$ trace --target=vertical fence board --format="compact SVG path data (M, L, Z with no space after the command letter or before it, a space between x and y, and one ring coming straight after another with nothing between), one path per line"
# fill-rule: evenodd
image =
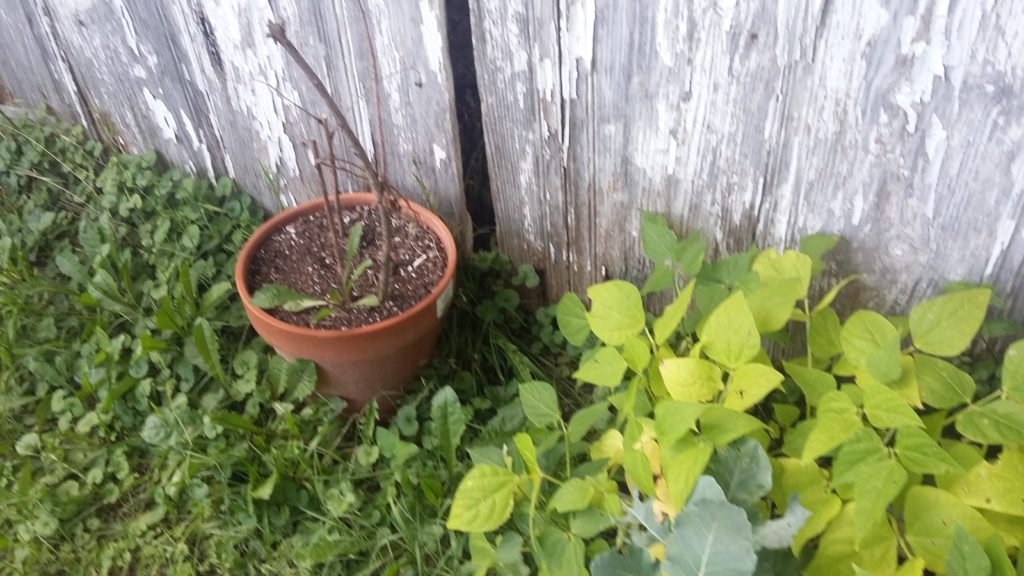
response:
M786 3L560 0L554 19L555 39L539 38L535 31L552 25L552 15L529 9L510 19L516 8L471 1L478 70L491 175L501 247L545 270L550 296L568 286L577 290L608 275L641 279L648 270L639 244L639 208L667 214L680 232L702 230L718 255L750 246L794 246L802 234L820 231L840 233L850 241L836 273L853 270L869 274L862 302L898 309L954 279L994 281L1020 317L1024 306L1013 294L1024 274L1024 233L1019 226L1024 204L1024 8L1020 3L919 0L848 2L808 0ZM542 123L533 110L552 103L548 93L536 89L540 69L516 63L552 44L559 50L553 64L562 91ZM523 158L542 157L550 164L553 147L560 148L554 176L524 170ZM566 254L556 254L523 240L528 236L539 241L565 236ZM556 141L537 137L540 126L555 126Z
M463 194L442 0L404 0L397 2L334 0L330 2L182 0L155 3L142 0L82 0L68 3L33 0L29 11L17 0L1 0L0 34L10 49L0 70L0 80L14 96L32 104L47 101L65 113L79 101L84 112L69 119L90 121L97 134L132 151L155 148L171 161L201 174L233 176L266 207L280 208L318 195L307 143L318 134L315 121L305 115L296 104L324 117L326 110L307 81L266 34L267 21L280 19L347 112L366 148L385 159L391 181L404 196L422 201L421 180L435 209L447 220L463 243L468 243L470 227ZM344 177L345 189L365 189L358 178ZM375 52L378 74L371 63ZM27 70L47 70L45 75Z

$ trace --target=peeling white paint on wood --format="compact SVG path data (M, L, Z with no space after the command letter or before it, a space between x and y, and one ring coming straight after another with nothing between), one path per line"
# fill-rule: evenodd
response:
M283 19L293 38L335 94L371 155L385 157L391 182L410 199L423 200L411 166L415 159L438 210L467 246L470 230L462 189L443 1L439 0L364 0L368 21L364 23L358 0L260 2L256 0L171 0L156 3L145 0L0 0L0 85L25 107L48 103L68 119L84 123L92 133L136 151L157 148L171 163L195 167L211 175L231 175L267 208L290 205L317 195L313 167L307 160L306 143L318 134L315 122L303 115L289 100L324 116L327 112L312 89L265 32L268 19ZM375 47L380 68L376 77L370 65L370 47ZM358 191L366 186L345 176L344 188ZM382 103L379 132L376 98Z
M517 2L519 13L500 2L470 1L479 82L500 246L516 259L543 268L550 296L600 280L603 266L611 275L642 279L648 270L637 235L640 208L666 213L681 233L699 229L710 239L713 253L732 252L750 246L795 246L801 235L819 231L839 233L850 241L839 253L836 273L863 271L870 279L859 291L862 302L899 309L956 279L993 281L1010 302L1014 315L1024 318L1024 175L1024 2L921 0L843 2L808 0L768 3L697 0L693 2L591 2L575 0ZM550 58L560 85L549 96L541 66L517 73L511 48L522 46L535 62ZM534 100L520 108L515 94Z

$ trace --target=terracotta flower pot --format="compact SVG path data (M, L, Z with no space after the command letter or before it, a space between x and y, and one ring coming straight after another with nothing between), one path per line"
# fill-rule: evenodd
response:
M285 323L252 304L248 280L249 266L259 247L270 235L298 218L323 209L323 199L316 199L286 210L274 216L257 229L242 248L235 269L235 284L250 321L256 332L286 359L302 358L316 362L318 369L318 393L339 396L349 401L349 410L357 410L376 397L383 412L393 410L393 401L433 355L440 330L440 322L452 299L456 262L456 245L450 231L439 217L418 204L403 202L403 212L417 219L439 238L446 252L447 262L443 276L427 297L401 314L373 324L351 329L319 329ZM370 193L353 193L340 196L342 207L350 207L371 204L375 201Z

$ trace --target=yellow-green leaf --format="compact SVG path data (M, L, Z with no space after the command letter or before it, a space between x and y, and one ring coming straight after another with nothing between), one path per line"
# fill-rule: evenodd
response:
M986 314L992 291L986 287L948 293L923 302L912 309L909 318L911 336L915 347L930 354L947 357L959 355L967 349L980 328Z
M699 478L703 473L713 453L713 446L694 436L688 436L678 443L662 446L662 458L663 474L668 487L671 500L671 504L676 511L680 510L685 503Z
M1002 385L1006 399L1024 402L1024 340L1018 340L1009 346L1006 351L1004 356L1002 372Z
M465 532L487 532L495 530L505 523L511 515L518 479L516 475L506 469L488 464L478 464L472 468L462 480L456 490L447 522L448 529Z
M948 490L964 502L976 508L990 510L1005 514L1024 517L1024 454L1014 450L1005 449L995 464L983 460L962 475Z
M911 406L898 393L883 385L870 381L857 381L864 392L863 402L865 413L869 421L874 427L887 429L908 426L913 426L924 428L924 424Z
M659 368L664 384L670 395L674 400L705 402L713 399L723 387L721 370L711 362L694 358L671 358L661 361Z
M571 292L567 292L560 300L556 309L556 320L560 331L567 341L576 346L582 346L590 334L590 327L587 320L587 312L580 298Z
M591 304L591 308L586 317L591 329L595 335L608 345L617 346L622 345L628 337L636 334L643 330L645 325L645 315L639 290L631 283L620 280L612 280L591 286L587 291Z
M670 305L667 306L661 315L654 321L653 330L655 342L659 345L664 344L673 334L683 319L691 302L696 280L691 280Z
M914 354L915 370L922 401L932 407L944 409L952 408L970 402L974 395L976 386L971 376L946 361L923 354Z
M651 357L651 353L647 339L638 335L634 335L627 338L623 346L622 355L628 367L638 374L646 370L650 362Z
M614 387L620 384L626 371L627 366L625 361L616 349L609 347L602 347L581 364L579 368L574 372L573 377L584 382L605 387Z
M979 443L989 445L1016 444L1024 444L1024 404L1007 400L998 400L987 405L978 407L972 406L967 408L956 417L956 429L964 436Z
M801 458L805 460L812 460L824 455L842 444L863 426L856 407L847 395L840 391L833 391L824 395L819 403L816 421L805 442Z
M993 527L975 510L950 493L939 489L927 486L916 486L909 489L906 496L904 506L905 537L912 547L916 555L924 559L928 569L934 572L941 573L945 571L945 564L953 539L955 527L959 525L977 540L984 541L996 533Z
M827 372L793 363L785 362L783 365L786 371L804 394L808 405L816 406L824 394L837 389L837 383L834 377Z
M851 315L843 326L840 335L840 341L844 355L852 364L866 368L881 383L892 382L899 378L901 373L900 353L900 339L895 328L884 316L870 310L860 310Z
M729 368L735 368L752 360L761 349L759 333L744 296L742 292L737 291L727 298L713 310L698 329L698 335L704 346L705 353L711 358Z
M757 256L752 264L752 269L757 272L763 284L787 283L790 287L791 295L794 300L805 298L808 290L811 276L812 260L808 255L792 250L787 250L781 254L773 250L764 250Z
M865 470L859 476L855 484L854 495L857 505L854 517L859 541L865 537L868 530L879 522L885 520L886 508L900 493L905 485L909 475L898 462L890 459L884 459L867 465Z
M744 411L758 403L769 393L777 388L784 379L783 375L771 367L756 363L742 365L730 377L724 404L728 408Z
M895 444L896 455L907 469L918 474L928 474L941 475L949 473L962 471L960 465L931 437L923 430L913 427L904 427L897 430Z

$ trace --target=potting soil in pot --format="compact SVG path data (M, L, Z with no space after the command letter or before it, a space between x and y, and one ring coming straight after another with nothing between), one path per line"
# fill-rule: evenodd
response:
M269 236L257 250L249 269L248 286L253 293L266 284L281 284L303 293L325 299L340 285L338 269L324 211L320 210L296 220ZM315 327L323 329L354 328L378 322L397 315L421 301L435 288L442 277L447 263L443 246L435 235L418 222L399 213L391 214L391 240L392 270L390 295L385 301L374 307L349 306L316 323ZM364 226L360 246L353 260L353 268L367 258L373 263L356 283L351 295L353 302L366 295L375 293L381 268L379 219L377 206L359 206L342 209L343 229L338 233L343 242L347 240L350 228L361 220ZM316 308L298 312L289 312L277 307L267 312L280 320L299 326L309 326L317 312Z

